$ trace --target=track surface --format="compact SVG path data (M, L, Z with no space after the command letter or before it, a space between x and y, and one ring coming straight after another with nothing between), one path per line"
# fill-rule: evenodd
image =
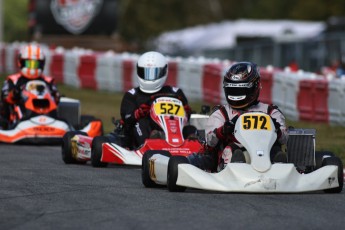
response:
M174 229L251 229L343 229L345 224L345 198L344 191L339 194L324 194L324 192L308 194L233 194L213 193L194 190L188 190L184 193L170 193L165 188L155 189L144 188L141 182L141 172L139 168L133 167L113 166L101 169L93 168L89 165L66 165L61 161L60 147L40 146L23 146L0 145L0 229Z

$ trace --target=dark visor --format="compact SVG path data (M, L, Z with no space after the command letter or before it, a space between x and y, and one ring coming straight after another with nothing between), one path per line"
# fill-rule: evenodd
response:
M163 67L139 67L137 64L137 75L141 78L145 80L150 80L150 81L159 79L165 76L167 72L167 65L166 65Z

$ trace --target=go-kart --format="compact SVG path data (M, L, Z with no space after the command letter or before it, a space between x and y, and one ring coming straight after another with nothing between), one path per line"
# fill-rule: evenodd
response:
M172 154L183 155L187 155L193 152L197 152L203 147L198 138L187 138L188 135L183 136L183 132L189 129L195 134L197 130L192 123L199 126L199 132L202 128L199 124L203 124L207 115L197 114L192 114L190 120L190 124L187 124L187 115L181 101L171 95L156 95L151 98L150 118L159 126L161 130L156 132L157 135L151 137L145 140L144 144L137 148L130 148L124 147L122 139L118 133L114 133L106 136L89 137L83 133L77 132L69 132L64 136L62 148L62 159L66 164L91 161L92 166L97 167L105 167L108 163L117 164L141 166L143 155L149 156L157 151L163 152L168 155Z
M167 164L158 166L156 163L161 161L162 155L151 161L151 178L161 178L166 181L169 191L184 191L187 187L196 189L225 192L264 193L295 193L317 191L323 190L327 193L338 193L342 191L343 185L343 165L340 159L330 152L315 152L315 135L316 133L314 129L290 129L288 142L286 148L287 162L279 163L272 163L270 157L270 151L277 137L272 120L269 115L256 112L242 114L236 122L234 134L237 140L243 145L246 150L244 152L246 163L228 163L224 169L219 172L213 173L204 171L190 164L185 157L176 156L172 156Z
M103 131L102 122L92 116L80 115L80 104L78 100L65 97L61 97L59 105L54 100L48 87L45 82L38 80L32 80L27 83L20 95L20 102L18 105L14 105L11 111L10 120L5 122L7 127L8 128L0 130L0 142L9 143L32 144L61 144L62 138L66 132L73 130L80 130L91 136L101 135Z

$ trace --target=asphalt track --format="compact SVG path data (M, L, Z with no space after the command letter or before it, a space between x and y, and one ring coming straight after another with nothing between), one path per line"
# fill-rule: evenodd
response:
M338 194L313 193L305 194L234 194L214 193L195 190L188 190L183 193L170 193L165 188L153 189L144 188L141 182L141 172L139 168L133 167L113 166L106 168L93 168L89 165L66 165L61 161L60 147L42 146L24 146L0 145L0 229L180 229L289 229L344 229L345 223L345 192Z

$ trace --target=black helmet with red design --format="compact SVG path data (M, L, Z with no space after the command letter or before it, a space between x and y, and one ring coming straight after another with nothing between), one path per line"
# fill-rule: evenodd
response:
M225 94L226 99L230 106L234 109L244 109L252 105L257 102L259 95L261 87L260 80L260 75L259 70L256 64L251 62L239 62L232 65L227 71L224 76L223 82L223 86Z

